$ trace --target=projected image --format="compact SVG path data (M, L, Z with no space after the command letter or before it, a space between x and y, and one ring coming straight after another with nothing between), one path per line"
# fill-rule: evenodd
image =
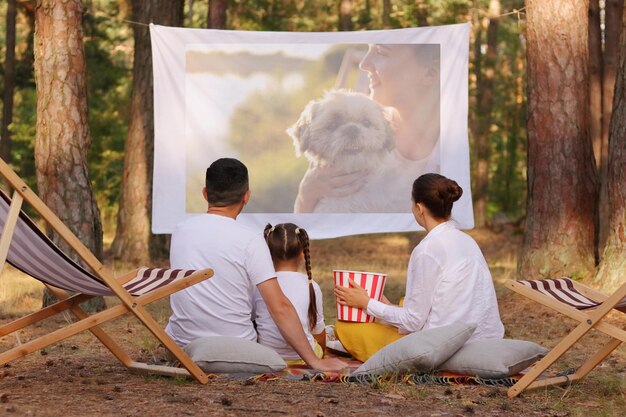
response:
M207 44L187 47L185 93L186 212L192 213L206 212L206 204L201 195L206 165L218 157L237 157L249 167L253 197L245 211L250 213L410 213L410 192L412 181L424 172L439 172L440 98L440 44L383 44L361 45L299 44Z

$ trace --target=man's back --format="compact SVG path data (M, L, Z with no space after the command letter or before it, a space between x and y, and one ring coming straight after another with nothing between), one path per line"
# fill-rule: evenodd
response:
M256 340L256 334L250 318L252 306L251 297L254 286L276 276L270 254L261 232L257 232L238 223L232 218L211 214L206 214L193 217L178 225L173 233L170 252L170 263L172 268L199 269L210 267L214 269L214 277L171 296L170 301L173 312L166 330L182 347L198 337L222 335Z

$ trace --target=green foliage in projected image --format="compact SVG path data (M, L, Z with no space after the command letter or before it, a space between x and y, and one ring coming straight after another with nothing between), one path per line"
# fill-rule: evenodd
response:
M333 88L338 71L347 49L356 46L339 45L331 47L320 59L308 62L303 71L296 73L285 73L278 69L268 74L271 80L266 88L252 92L243 103L235 109L231 118L229 143L250 169L251 187L255 195L247 207L247 212L292 212L299 183L308 166L308 160L303 156L296 158L294 145L286 130L294 124L309 101L319 99L325 91Z

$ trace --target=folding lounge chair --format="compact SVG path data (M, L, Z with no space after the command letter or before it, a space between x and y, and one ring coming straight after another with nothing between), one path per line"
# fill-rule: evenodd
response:
M209 278L214 274L211 269L198 271L174 269L157 269L141 268L116 279L43 202L33 192L1 158L0 173L14 190L12 200L1 192L0 205L0 274L6 262L44 283L59 300L54 304L0 327L0 337L11 334L25 327L61 312L71 311L78 321L0 353L0 366L83 331L88 330L105 345L122 364L136 372L192 376L201 383L206 383L208 378L183 350L175 343L145 309L147 304ZM135 362L99 325L122 315L131 311L139 320L172 354L185 369ZM73 261L46 237L21 209L23 201L27 202L47 223L78 255L93 272L88 271ZM121 303L90 316L78 304L93 297L100 296L116 296Z
M582 379L605 358L622 343L626 343L626 331L604 321L604 317L613 309L626 313L626 282L609 297L593 289L567 278L520 281L507 280L504 286L528 298L546 306L579 322L578 326L558 343L547 355L535 364L530 371L508 390L508 397L514 397L526 390L545 386L563 384ZM611 338L609 342L588 358L573 374L558 376L537 380L541 374L545 371L592 328L597 330L607 335Z

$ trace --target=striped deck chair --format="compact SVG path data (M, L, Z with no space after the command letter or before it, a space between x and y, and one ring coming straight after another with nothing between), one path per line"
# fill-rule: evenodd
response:
M507 280L504 286L532 300L540 303L579 322L576 328L561 340L546 356L535 364L530 371L508 390L509 397L514 397L526 390L552 385L563 384L582 379L605 358L622 343L626 343L626 331L604 321L604 317L613 309L626 313L626 282L609 297L593 289L568 278L519 281ZM593 354L573 373L569 375L563 375L537 380L540 376L544 372L591 329L595 329L609 336L610 341Z
M0 366L84 331L88 330L108 348L119 361L131 370L143 373L153 373L174 376L192 376L201 383L207 383L208 377L167 334L144 308L148 304L213 276L213 271L209 269L199 271L164 269L140 268L116 279L81 242L11 169L4 161L0 158L0 173L15 191L11 199L3 192L0 196L0 274L6 262L43 283L59 301L36 312L0 326L0 337L6 336L58 313L70 311L77 318L73 323L0 353ZM132 313L171 353L185 369L136 362L99 326L128 312ZM47 238L20 208L25 200L77 254L93 273L72 260ZM121 303L91 315L88 314L78 305L95 296L116 296Z

